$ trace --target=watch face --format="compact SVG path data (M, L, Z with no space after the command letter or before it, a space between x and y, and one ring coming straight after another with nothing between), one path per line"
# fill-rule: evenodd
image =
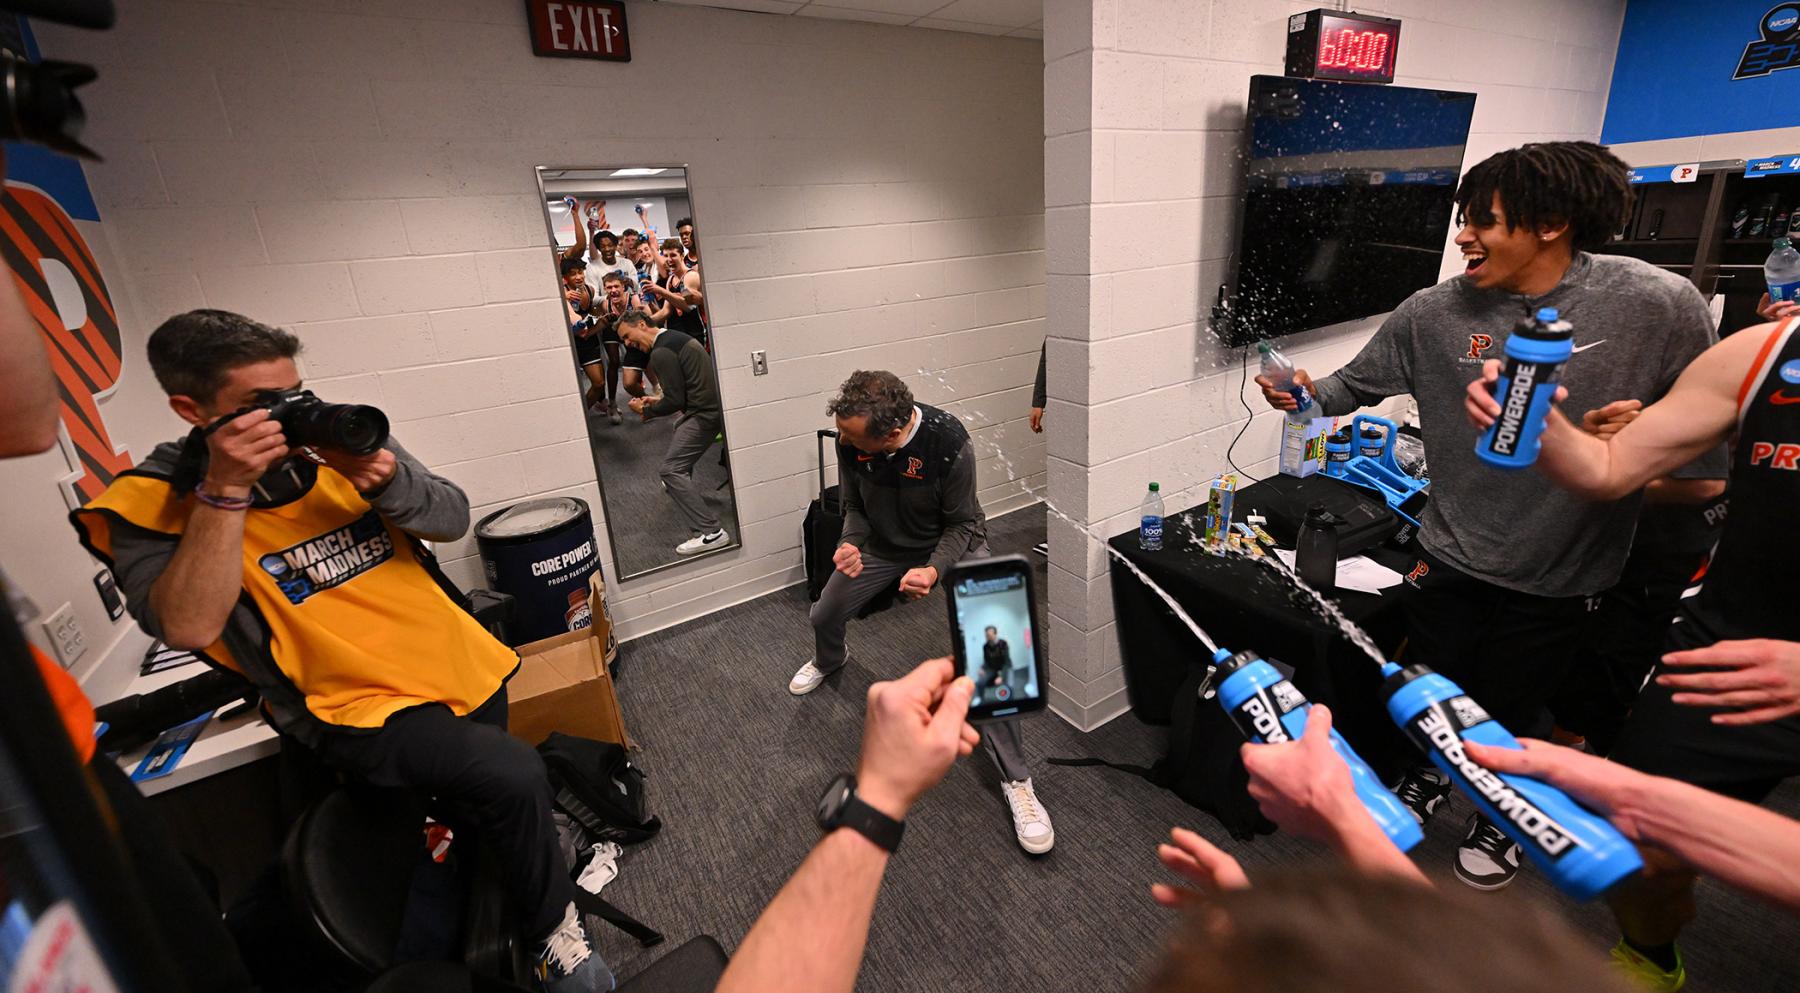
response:
M840 775L829 784L819 800L817 818L821 826L829 829L837 826L843 809L854 789L854 778L848 775Z

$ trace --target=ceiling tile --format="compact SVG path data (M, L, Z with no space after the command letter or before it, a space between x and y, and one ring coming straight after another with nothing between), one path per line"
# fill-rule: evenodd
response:
M658 0L658 2L713 7L717 8L780 14L792 14L804 5L804 0Z
M906 25L916 20L916 15L894 13L881 11L852 9L832 6L823 6L813 2L795 12L801 16L869 22L894 25Z
M954 0L929 14L933 20L958 21L970 23L1003 25L1009 28L1019 28L1041 21L1044 15L1042 0Z
M982 24L933 18L922 18L912 23L912 27L964 32L996 36L1005 34L1012 29L1004 25Z
M869 11L897 15L905 15L915 18L929 14L944 6L945 0L832 0L827 6L842 9Z

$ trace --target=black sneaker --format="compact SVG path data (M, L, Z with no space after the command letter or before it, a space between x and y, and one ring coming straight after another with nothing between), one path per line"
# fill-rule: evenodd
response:
M1435 768L1409 770L1393 790L1411 812L1422 828L1432 815L1448 801L1450 786L1448 778Z
M1470 816L1468 833L1459 847L1454 867L1455 875L1468 886L1483 891L1499 890L1510 884L1517 875L1520 865L1520 848L1486 817L1478 812Z

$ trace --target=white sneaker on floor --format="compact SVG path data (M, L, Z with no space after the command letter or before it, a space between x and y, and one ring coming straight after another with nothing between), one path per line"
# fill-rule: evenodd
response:
M1491 821L1478 812L1470 816L1467 834L1458 849L1453 872L1463 883L1478 890L1491 891L1502 889L1511 883L1519 872L1521 849Z
M1027 853L1040 854L1050 851L1054 844L1054 831L1049 815L1037 800L1031 779L1019 781L1002 782L1001 788L1003 795L1010 807L1018 843Z
M536 948L535 974L541 988L547 993L601 993L614 989L616 981L608 966L593 947L574 905L569 903L561 926Z
M790 693L797 696L803 696L818 688L830 673L820 669L816 665L816 660L810 660L800 667L791 679L788 688Z
M622 424L623 419L620 411L616 406L611 409L609 416L609 421L611 425L618 425Z
M717 547L726 542L728 535L727 531L722 528L710 533L696 536L677 545L675 550L680 554L694 554L712 548Z

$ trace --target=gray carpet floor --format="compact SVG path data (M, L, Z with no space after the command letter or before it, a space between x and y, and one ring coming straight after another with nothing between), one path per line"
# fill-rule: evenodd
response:
M604 895L670 936L669 945L645 951L611 928L601 934L604 955L626 978L687 936L708 932L732 950L818 837L811 811L824 784L856 763L867 686L948 650L944 605L938 594L850 625L851 665L807 698L792 698L784 684L813 650L804 587L795 587L623 645L620 699L649 780L652 805L666 825L660 836L627 852L620 877ZM980 752L957 765L910 816L906 842L887 874L857 988L864 991L1131 991L1145 975L1174 921L1147 896L1150 882L1169 879L1153 852L1172 824L1192 827L1239 858L1250 875L1330 857L1308 842L1276 834L1246 844L1231 840L1211 817L1139 779L1107 769L1048 767L1043 758L1089 755L1146 765L1159 754L1165 734L1126 715L1084 735L1048 713L1029 721L1024 737L1039 795L1055 822L1057 847L1043 858L1028 857L1017 847L992 767ZM1693 992L1793 990L1800 972L1800 921L1703 882L1699 917L1682 942ZM1617 939L1603 905L1574 906L1530 868L1496 900L1544 902L1557 908L1601 950ZM1415 859L1443 885L1460 886L1448 872L1469 806L1462 801L1434 819ZM990 522L994 553L1024 553L1045 535L1043 512L1035 507ZM1800 789L1790 782L1772 803L1789 816L1800 812ZM1043 559L1031 555L1044 590Z
M659 417L646 422L626 408L620 425L612 425L607 417L588 411L587 420L591 447L601 485L620 575L631 576L686 557L675 552L675 546L693 535L687 521L662 489L658 471L674 431L675 417ZM729 477L721 460L722 445L715 444L702 455L694 470L696 484L731 536L729 547L735 547L740 537L732 487L723 485Z

